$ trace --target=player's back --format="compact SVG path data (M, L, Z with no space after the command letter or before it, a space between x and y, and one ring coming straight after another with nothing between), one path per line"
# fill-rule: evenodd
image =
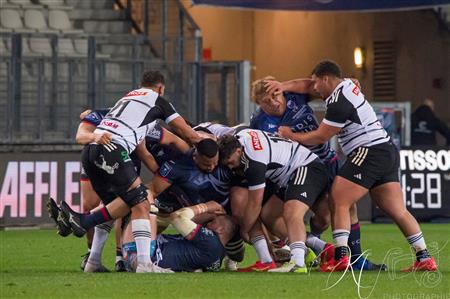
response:
M370 146L386 142L390 139L387 133L382 126L375 113L373 108L356 85L351 80L346 79L338 85L332 95L326 99L327 110L324 121L326 124L343 127L338 134L338 141L345 155L348 155L354 149L360 146Z
M105 117L97 128L97 130L110 132L113 136L113 140L123 146L131 153L135 148L145 137L148 133L149 127L151 123L160 118L169 121L178 116L178 115L170 104L151 89L145 88L141 88L130 92L120 99Z
M174 271L194 271L200 269L207 271L219 271L221 262L225 255L225 249L220 241L219 237L212 231L205 227L199 225L194 237L190 240L185 239L180 235L158 235L157 240L157 248L155 254L156 261L160 267L172 269Z
M181 155L178 158L167 161L162 164L159 172L161 176L166 178L173 184L178 186L183 189L192 201L194 203L200 203L212 200L216 201L221 204L225 202L228 197L233 177L232 173L228 168L221 166L216 167L213 171L209 173L201 171L194 162L192 150L189 154Z
M299 167L307 164L318 158L317 156L305 147L296 142L259 130L245 129L238 133L239 140L244 147L244 152L248 158L267 165L266 177L276 183L280 183L280 185L284 185L293 171Z

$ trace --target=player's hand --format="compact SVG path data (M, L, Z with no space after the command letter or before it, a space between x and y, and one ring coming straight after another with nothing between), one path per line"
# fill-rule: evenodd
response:
M284 91L282 85L279 81L273 80L268 80L264 81L264 86L266 90L266 93L270 95L278 95L282 93Z
M95 134L94 132L94 142L98 144L105 145L103 144L108 144L112 141L112 137L111 133L107 132L105 132L101 134Z
M93 111L89 109L84 111L80 114L80 117L79 115L80 120L83 120L86 116L92 112Z
M225 209L221 206L220 208L214 211L214 214L217 215L226 215L226 213Z
M280 126L278 129L278 133L281 137L289 139L292 139L293 132L290 127L284 126Z

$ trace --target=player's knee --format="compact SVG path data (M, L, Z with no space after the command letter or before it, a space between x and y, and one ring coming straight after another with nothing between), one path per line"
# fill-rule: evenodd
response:
M148 203L147 198L148 192L147 194L147 189L144 184L140 184L140 185L133 189L129 190L123 194L122 193L121 197L126 204L131 208L132 208L144 202Z

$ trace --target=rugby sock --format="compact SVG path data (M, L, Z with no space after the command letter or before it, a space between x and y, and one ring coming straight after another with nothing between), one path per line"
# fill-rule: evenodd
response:
M108 221L112 219L106 207L102 207L101 209L93 213L87 214L81 214L80 221L81 226L85 229L87 230L94 227L99 224L101 224Z
M307 249L305 243L300 241L295 242L289 244L289 245L291 252L292 259L294 260L296 265L302 267L306 266L305 265L305 254Z
M326 242L322 240L318 237L311 233L307 233L306 245L311 248L317 253L319 253L323 251L326 245Z
M111 231L112 224L113 223L109 222L108 223L104 223L96 226L94 230L94 233L92 245L90 253L88 260L88 263L95 265L100 265L101 263L102 256L102 252L110 231Z
M115 262L117 263L119 261L123 260L123 258L122 249L120 247L116 247L116 255Z
M332 232L335 245L335 260L339 260L346 255L347 255L347 248L348 240L350 232L348 230L342 229L336 229Z
M259 259L262 263L270 263L273 261L269 251L267 243L265 238L262 234L251 239L252 244L255 249Z
M360 226L359 222L356 223L351 225L351 229L348 241L348 245L350 249L351 253L351 260L352 262L359 257L362 253L362 251L360 241Z
M416 257L417 261L422 261L431 257L426 247L426 245L422 232L418 233L407 237L407 239L412 248L416 251Z
M150 255L151 243L151 234L150 221L147 219L136 219L131 221L132 229L132 233L136 243L137 253L137 264L146 264L151 263Z

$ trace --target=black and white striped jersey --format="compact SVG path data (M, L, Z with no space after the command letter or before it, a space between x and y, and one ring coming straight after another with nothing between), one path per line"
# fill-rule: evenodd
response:
M230 134L231 135L235 134L241 130L249 128L249 126L245 124L241 124L231 127L222 124L209 122L203 122L205 123L201 123L194 127L194 130L200 130L205 131L217 137L218 138L222 137L222 136Z
M265 187L266 178L282 187L286 187L292 173L298 168L308 164L318 158L318 156L305 147L296 142L259 130L245 129L236 134L236 136L243 147L243 153L241 157L241 163L246 178L248 182L249 190L256 190Z
M349 79L345 79L338 85L330 96L325 100L327 109L323 121L326 125L342 128L338 135L338 141L345 155L347 155L359 146L370 146L382 143L387 142L390 138L379 121L373 109L357 86Z
M220 137L229 134L234 134L234 128L232 127L226 126L221 124L209 122L203 122L194 127L194 130L202 130L207 132L219 138Z
M158 119L162 119L167 123L180 116L168 101L161 97L157 93L150 89L142 88L130 92L120 99L104 118L94 131L98 133L103 131L107 131L111 133L113 137L113 142L117 143L123 146L129 153L133 152L137 145L144 139L146 135L150 134L154 127L154 122Z

